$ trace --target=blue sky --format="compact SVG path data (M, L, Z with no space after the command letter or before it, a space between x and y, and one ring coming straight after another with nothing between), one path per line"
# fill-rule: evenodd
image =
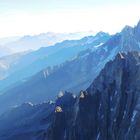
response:
M139 14L140 12L139 8L140 4L140 0L0 0L0 37L20 35L33 34L38 34L38 33L51 31L56 32L71 32L84 31L91 30L97 32L101 30L108 32L113 33L120 31L122 27L126 25L126 24L134 26L140 18Z

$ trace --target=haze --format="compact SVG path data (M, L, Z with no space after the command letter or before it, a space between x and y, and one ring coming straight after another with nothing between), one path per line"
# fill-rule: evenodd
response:
M16 36L25 35L32 35L41 33L46 32L72 32L91 31L97 32L101 30L105 32L108 32L112 34L120 31L123 26L128 25L134 26L140 18L139 14L140 10L139 6L140 4L139 0L125 0L121 1L115 0L113 2L110 0L71 0L16 0L10 1L12 0L0 0L0 37Z

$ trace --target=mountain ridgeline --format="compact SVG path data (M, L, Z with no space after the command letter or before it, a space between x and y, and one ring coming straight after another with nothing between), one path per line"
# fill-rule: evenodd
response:
M0 86L3 91L3 95L0 96L0 107L1 105L0 113L6 110L12 106L19 105L24 102L40 103L46 100L54 99L54 98L60 90L72 92L78 94L80 90L85 90L92 82L96 78L99 73L104 67L107 62L114 59L116 55L120 52L136 51L140 51L140 22L133 28L126 25L121 32L111 36L105 33L101 32L94 36L86 37L80 40L72 41L66 41L59 43L54 46L46 48L42 48L38 51L32 52L24 56L14 68L18 69L18 71L15 71L4 80L0 82ZM10 87L3 88L7 85ZM41 56L45 56L42 58L41 60ZM23 63L24 67L21 65Z
M28 102L29 101L35 103L39 103L45 100L53 99L60 90L73 89L74 90L81 88L76 85L86 84L87 86L89 82L87 83L80 81L83 71L84 73L85 65L90 58L81 61L81 59L85 53L89 53L97 49L101 45L107 41L111 37L107 34L100 31L97 35L93 36L85 37L80 40L67 40L61 43L56 44L55 46L51 46L46 48L42 48L34 52L29 53L19 58L18 62L7 70L11 74L5 79L0 82L0 86L1 92L0 101L1 106L0 112L2 112L8 108L12 106L19 105L24 102ZM74 76L76 78L75 81L73 80ZM82 70L78 69L81 67ZM35 76L30 76L35 74ZM73 83L68 82L73 81ZM75 66L75 70L73 69ZM77 73L79 73L78 77ZM75 76L77 75L77 79ZM38 73L36 72L41 71ZM86 70L85 73L86 76ZM97 58L92 58L95 59ZM80 73L81 70L81 74Z
M97 33L95 36L88 36L78 40L67 40L48 47L43 47L35 51L28 51L6 56L0 58L0 130L0 140L140 140L140 59L140 21L135 27L125 26L120 33L112 35L102 32ZM29 38L25 36L25 40Z
M106 33L102 32L100 32L95 35L96 36L91 36L85 37L79 40L66 40L60 43L55 44L54 46L44 47L43 47L38 50L29 52L23 55L17 59L15 61L15 55L12 55L11 54L9 62L4 60L8 60L9 56L1 58L0 61L1 66L4 68L0 69L0 76L1 80L2 78L4 79L0 81L0 90L4 90L5 89L9 86L11 87L12 84L22 83L23 81L27 81L27 79L43 69L49 67L53 68L54 66L59 65L67 61L72 59L77 56L76 55L82 51L89 49L89 48L94 50L98 46L106 42L110 37L110 35ZM13 56L13 60L12 58Z
M36 50L40 48L45 46L45 47L54 45L59 42L61 42L68 39L73 40L77 40L85 36L88 36L93 34L95 34L91 31L87 32L83 32L67 33L55 33L51 32L43 33L36 35L32 35L18 36L14 37L0 38L0 57L10 55L14 53L22 52L30 50Z
M80 95L73 104L68 107L62 103L58 104L62 108L62 112L55 113L54 118L47 132L47 139L52 140L86 140L140 140L139 128L140 130L140 97L139 93L140 89L140 53L134 52L129 54L119 53L113 62L111 61L107 63L105 67L100 74L86 91L81 91Z
M37 104L39 105L34 105L30 103L25 103L18 107L14 108L0 116L0 139L3 140L33 140L31 139L38 140L140 140L140 135L139 131L140 127L140 66L140 52L129 52L127 53L118 53L113 61L109 61L97 77L87 89L83 91L81 90L79 95L77 96L71 93L65 92L66 93L60 92L55 102L51 101L47 103Z

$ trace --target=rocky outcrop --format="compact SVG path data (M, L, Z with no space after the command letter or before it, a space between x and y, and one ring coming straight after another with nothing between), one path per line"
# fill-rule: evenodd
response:
M106 64L105 68L101 71L100 75L96 78L92 85L85 91L81 91L80 96L76 98L75 104L70 105L62 112L57 112L54 114L54 118L49 128L46 136L48 140L108 140L140 140L140 135L139 131L140 127L140 93L139 95L140 87L140 54L136 52L128 53L129 54L120 53L116 56L115 60L110 62ZM60 105L63 108L64 107Z

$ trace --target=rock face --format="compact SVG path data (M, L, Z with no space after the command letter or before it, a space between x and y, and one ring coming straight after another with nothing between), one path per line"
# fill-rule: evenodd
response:
M20 109L15 109L9 113L11 119L17 111L24 112L22 116L20 115L16 115L16 119L19 122L15 125L14 121L15 119L10 121L6 114L0 117L0 126L7 126L5 125L9 120L10 128L5 128L4 131L6 134L5 136L1 127L0 132L0 140L14 140L14 138L19 138L15 140L21 140L20 136L26 137L26 139L30 140L34 139L41 140L140 140L140 75L140 53L136 52L130 52L128 53L118 53L114 60L107 63L105 67L87 90L81 91L79 96L74 96L73 94L67 93L59 95L54 103L49 104L43 105L43 107L38 108L35 110L36 106L34 106L30 103L21 105ZM47 107L48 108L44 108L44 105ZM27 111L21 111L22 109ZM28 121L31 119L32 117L32 121ZM6 132L10 132L7 134Z
M73 108L68 107L66 111L56 113L48 131L47 139L50 140L110 140L140 140L140 130L139 132L140 126L140 97L139 93L140 89L140 54L136 52L128 53L129 54L119 53L113 62L112 61L106 64L105 68L101 71L100 75L96 78L92 85L85 91L82 91L80 95L77 99L75 103Z

